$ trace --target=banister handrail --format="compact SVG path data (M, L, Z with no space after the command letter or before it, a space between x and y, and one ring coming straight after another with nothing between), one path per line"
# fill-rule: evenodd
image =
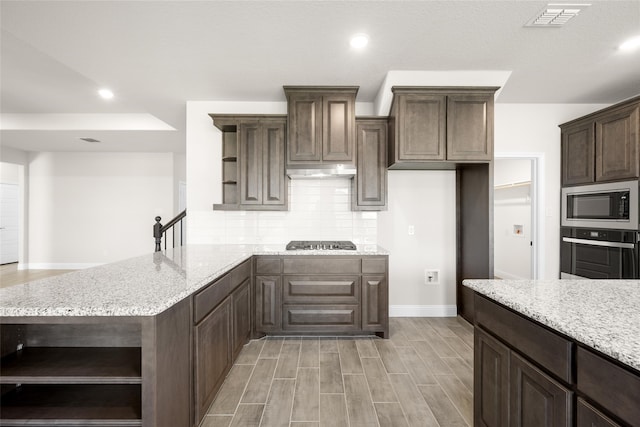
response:
M173 247L177 246L176 245L175 236L175 232L173 228L178 222L182 227L182 221L186 216L186 209L185 209L175 217L163 226L160 222L162 217L158 216L155 217L156 225L155 223L153 227L153 236L155 240L155 252L162 251L161 245L162 239L165 234L167 230L172 229L173 235ZM182 247L183 241L183 231L181 226L180 231L180 244ZM165 243L164 248L166 249L167 245L166 241L167 239L165 237Z

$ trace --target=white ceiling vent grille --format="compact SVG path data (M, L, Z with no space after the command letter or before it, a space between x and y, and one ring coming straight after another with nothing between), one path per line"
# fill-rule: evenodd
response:
M99 143L102 141L93 138L87 137L80 137L79 139L86 142L91 143Z
M524 26L529 27L560 27L566 24L570 20L579 14L583 10L591 4L549 4Z

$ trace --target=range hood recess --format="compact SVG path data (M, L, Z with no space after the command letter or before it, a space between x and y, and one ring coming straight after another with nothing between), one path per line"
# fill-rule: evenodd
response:
M309 167L293 168L289 167L287 170L287 175L293 179L312 179L335 178L353 178L356 174L356 169L354 165L333 164L317 167Z

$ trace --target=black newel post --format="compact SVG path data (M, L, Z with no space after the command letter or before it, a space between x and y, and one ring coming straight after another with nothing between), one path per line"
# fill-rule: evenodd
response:
M155 239L155 252L157 252L161 251L162 231L161 217L156 215L155 219L156 223L153 227L153 235Z

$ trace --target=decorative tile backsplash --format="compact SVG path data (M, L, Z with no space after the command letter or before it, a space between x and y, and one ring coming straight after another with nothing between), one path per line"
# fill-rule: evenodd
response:
M291 240L350 240L357 244L377 244L377 212L352 212L350 206L351 179L343 178L314 180L291 180L289 190L289 211L280 212L258 211L229 211L191 212L187 215L188 225L187 241L191 244L201 244L224 243L232 244L245 243L274 244L285 243Z

